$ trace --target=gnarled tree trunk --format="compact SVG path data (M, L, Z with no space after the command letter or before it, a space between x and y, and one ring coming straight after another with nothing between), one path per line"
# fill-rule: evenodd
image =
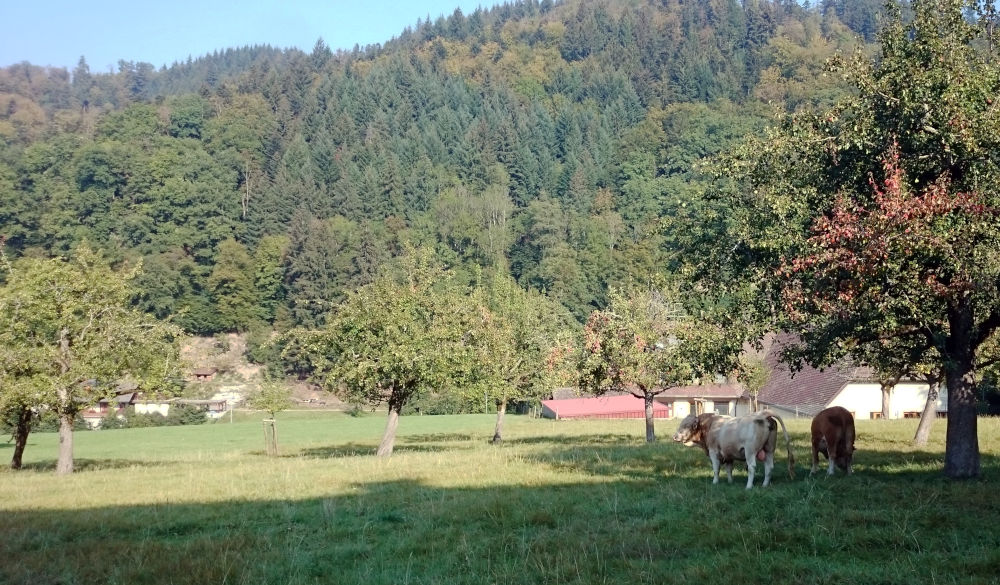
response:
M933 380L929 385L927 397L913 441L914 446L925 446L929 438L929 434L937 413L936 406L939 395L939 382Z
M70 388L64 386L58 389L59 409L59 446L56 474L71 474L74 468L73 453L73 423L76 413L76 409ZM70 351L69 331L65 328L60 331L60 342L59 361L62 374L66 374L69 370L72 357Z
M492 439L492 444L498 444L502 442L502 427L508 401L504 400L497 403L497 415L494 435Z
M655 442L654 417L654 395L648 393L643 396L644 400L645 421L646 439L647 444Z
M948 410L944 472L948 478L961 479L978 477L980 473L980 457L977 428L977 409L976 384L974 378L974 362L972 325L973 315L971 305L967 302L949 314L950 336L946 344L946 383L948 395Z
M395 438L399 420L401 406L394 405L390 405L388 415L387 422L383 436L377 450L377 457L390 456L393 451Z
M32 413L31 409L23 406L18 412L16 418L13 436L14 440L14 450L10 466L13 470L22 468L22 459L28 436L30 432L30 425Z
M73 429L74 413L72 411L60 413L59 418L60 423L59 430L59 445L58 458L56 470L56 474L69 474L73 472L74 468L73 443Z

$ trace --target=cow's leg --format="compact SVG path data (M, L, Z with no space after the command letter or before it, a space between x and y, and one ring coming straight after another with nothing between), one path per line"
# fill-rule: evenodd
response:
M835 441L833 442L828 442L828 470L827 475L831 476L835 474L835 463L840 452L840 441Z
M746 459L748 476L746 489L752 489L755 476L756 462L756 452L749 444L745 450L748 455Z
M714 452L710 452L709 454L713 469L713 484L718 484L719 480L720 462L718 454Z
M733 461L730 461L726 463L726 467L728 479L728 483L732 483L733 479Z
M827 445L825 437L821 436L813 439L812 446L812 468L810 473L813 474L818 470L819 456L821 452L829 460L830 456L828 452Z
M767 451L765 455L764 466L764 470L765 474L763 483L761 487L765 487L770 484L771 476L774 465L774 451Z

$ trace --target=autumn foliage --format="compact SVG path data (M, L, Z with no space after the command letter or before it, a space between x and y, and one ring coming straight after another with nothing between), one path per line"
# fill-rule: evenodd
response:
M987 274L968 251L996 239L994 226L998 210L977 192L952 192L950 179L946 176L923 188L914 187L900 165L898 149L894 146L883 160L884 175L881 180L870 179L871 193L867 198L838 193L829 212L814 219L805 253L792 257L783 257L777 272L789 281L783 292L784 308L793 319L803 319L806 314L819 312L844 317L877 309L892 311L892 304L922 306L926 303L945 303L973 289Z

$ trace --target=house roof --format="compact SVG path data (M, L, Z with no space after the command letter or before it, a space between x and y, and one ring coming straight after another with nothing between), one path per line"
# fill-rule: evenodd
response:
M217 368L213 367L200 367L192 371L195 376L211 376L217 372Z
M791 337L784 334L773 338L764 356L765 364L771 371L768 381L761 389L758 398L760 404L800 411L804 414L814 414L826 407L847 384L856 381L867 381L871 379L871 369L860 367L855 367L845 363L838 363L822 369L815 368L805 365L798 372L792 372L788 365L780 361L781 351L795 340Z
M542 404L558 416L564 418L608 415L632 412L644 412L645 405L643 399L628 395L620 395L618 396L604 396L600 397L544 400ZM666 413L667 406L654 402L654 412Z
M706 384L704 385L690 385L670 388L658 394L656 398L682 399L686 398L701 399L737 399L744 395L744 390L742 386L737 384Z
M742 386L737 384L705 384L703 385L691 385L671 387L655 395L657 399L665 398L674 400L679 399L737 399L744 396L745 392ZM552 393L552 399L557 400L588 398L594 398L593 395L581 393L577 389L570 387L555 388ZM601 396L603 398L622 396L629 396L634 398L634 395L628 392L610 392Z

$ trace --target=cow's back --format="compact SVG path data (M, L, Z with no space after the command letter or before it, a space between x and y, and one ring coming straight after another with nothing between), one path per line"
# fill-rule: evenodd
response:
M769 448L769 452L773 452L776 438L776 427L767 418L759 416L747 416L738 418L728 418L718 421L709 438L709 448L715 451L725 460L742 459L747 456L745 450L746 446L751 445L753 450L748 456L754 457L757 450Z

